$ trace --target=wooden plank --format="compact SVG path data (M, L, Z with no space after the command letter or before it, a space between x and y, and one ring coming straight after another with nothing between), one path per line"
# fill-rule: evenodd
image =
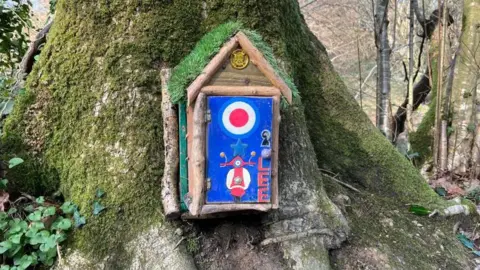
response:
M233 37L226 43L207 65L203 70L201 74L197 76L197 77L187 89L187 105L191 105L195 100L200 92L201 89L212 77L222 65L223 61L228 58L231 53L238 45L238 41L236 37Z
M161 195L164 212L166 218L171 219L176 218L180 216L180 206L178 198L178 172L179 160L178 123L176 107L171 101L167 88L167 83L170 77L171 69L161 69L162 93L162 100L161 105L163 124L164 156L164 168L161 186Z
M192 215L200 215L202 207L204 203L205 171L206 133L206 121L205 117L206 113L206 95L201 92L196 100L193 116L193 139L191 152L192 152L193 177L189 180L193 183L192 201L189 210Z
M216 72L207 85L218 85L241 86L273 86L269 79L253 64L249 63L246 68L242 69L234 69L230 63L230 58L225 59L221 69Z
M271 180L272 178L271 187L271 200L273 209L278 209L279 205L278 182L278 168L279 146L279 128L281 119L280 112L280 108L281 96L274 96L273 99L274 100L273 105L273 109L272 132L272 163Z
M290 104L292 103L292 92L283 80L279 77L271 66L266 60L263 55L251 42L245 35L245 34L239 31L236 36L241 47L246 51L249 56L252 63L257 66L260 71L268 78L275 87L279 88L283 95Z
M275 96L281 94L279 90L275 87L255 86L206 86L201 89L201 92L207 95L235 96Z
M179 156L180 168L179 172L180 182L179 187L180 185L180 200L181 204L180 205L181 211L189 211L185 203L185 197L188 192L189 187L188 186L188 161L187 138L187 120L186 105L184 101L178 105L179 111Z
M199 219L214 218L218 217L218 214L224 214L228 215L229 212L242 211L254 211L267 212L272 209L272 204L206 204L202 206L201 214L197 215L190 215L187 213L181 216L184 219Z

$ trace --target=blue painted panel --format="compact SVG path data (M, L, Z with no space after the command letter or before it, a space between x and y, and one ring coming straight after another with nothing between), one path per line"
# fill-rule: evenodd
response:
M273 98L267 97L239 97L209 96L208 101L208 107L211 117L207 130L207 177L210 181L206 196L206 203L269 203L271 195L271 161L270 156L271 152L272 132Z

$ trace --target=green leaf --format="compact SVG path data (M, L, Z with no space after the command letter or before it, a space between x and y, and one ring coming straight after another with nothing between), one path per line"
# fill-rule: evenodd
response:
M94 208L93 213L94 215L98 215L106 208L99 203L101 202L95 201L94 204Z
M46 230L43 230L39 232L31 238L30 239L29 243L31 244L29 245L35 245L42 244L48 241L48 239L50 236L50 232Z
M39 210L37 210L27 216L27 218L31 221L40 221L42 217L42 212Z
M9 168L12 168L24 162L24 160L20 158L16 157L9 160Z
M74 220L75 226L76 228L80 228L84 226L86 223L86 218L83 216L81 216L79 211L77 210L75 210L74 215Z
M23 254L24 255L17 259L17 258L14 259L14 263L16 266L17 264L19 269L26 269L31 265L37 264L36 263L37 259L36 256Z
M422 216L428 215L432 212L431 211L424 207L419 205L411 205L409 209L409 213L410 212L414 214Z
M31 205L27 205L24 209L24 211L29 212L34 212L35 211L34 206L30 204Z
M1 265L0 268L0 270L10 270L11 269L10 266L6 265Z
M8 252L8 257L13 257L18 254L18 252L22 249L22 245L18 244L14 244L10 250Z
M24 232L27 230L28 226L27 222L17 218L12 220L8 224L10 228L7 233L9 235L15 234L20 232Z
M39 54L35 56L34 57L35 62L39 60L40 55Z
M4 254L7 251L13 247L12 243L8 240L1 242L0 243L0 254Z
M102 198L104 196L105 192L100 188L99 187L96 191L96 197L98 198Z
M70 214L74 212L76 207L72 202L66 202L60 207L63 212L63 213L68 214Z
M16 213L17 213L17 208L13 207L9 209L7 213L9 214L7 215L12 215Z
M52 225L52 228L58 230L67 230L71 228L72 224L73 223L69 220L71 219L64 218L60 216L61 217L58 217Z
M67 238L65 233L61 232L57 232L57 234L55 234L55 239L57 243L60 243L66 240Z
M57 244L56 239L56 235L50 235L50 236L46 238L44 243L41 244L39 249L43 252L47 252L52 249L55 249Z
M21 240L21 236L22 237L24 233L22 232L23 233L14 234L8 237L8 239L11 243L16 244L20 244Z
M7 188L8 180L6 179L1 179L0 182L0 189L5 190Z
M37 198L36 201L39 205L43 205L45 201L44 197L42 196L41 196Z
M49 206L51 207L47 207L43 212L43 215L41 216L46 217L55 215L56 211L56 208L53 206Z
M444 197L447 195L447 192L445 188L441 187L436 187L435 190L436 193L441 196Z

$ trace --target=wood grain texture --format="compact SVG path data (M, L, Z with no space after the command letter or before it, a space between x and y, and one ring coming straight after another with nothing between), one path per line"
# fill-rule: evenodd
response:
M230 58L226 58L223 63L221 67L209 81L208 85L218 85L241 86L273 86L269 79L253 64L249 63L246 68L242 69L234 69L230 63Z
M186 213L182 215L182 219L202 219L215 218L219 217L218 214L222 215L223 214L227 215L232 212L239 211L254 211L267 212L272 209L272 204L207 204L203 206L199 215L195 215Z
M201 74L197 76L197 77L187 89L187 105L191 105L195 100L200 92L202 86L204 86L213 76L222 65L223 61L228 58L231 53L238 45L238 41L236 37L233 37L226 43L207 65L204 69Z
M206 135L206 123L205 119L206 111L206 94L200 93L196 99L193 117L193 139L191 153L192 151L193 177L189 180L193 183L192 201L189 210L192 215L200 215L202 207L204 203L205 171Z
M271 182L271 200L273 209L278 209L279 204L278 177L278 167L279 145L279 128L281 119L280 112L280 103L281 99L280 95L272 97L274 101L273 104L273 108L272 131L272 160L271 177L272 181Z
M164 154L165 158L163 175L161 184L161 196L165 217L171 219L176 218L180 216L180 206L178 198L179 191L178 186L179 151L178 131L178 123L177 112L174 105L171 101L167 88L167 83L170 77L171 71L169 68L161 69L162 96L161 111L162 109L163 126Z
M220 95L221 96L276 96L281 94L279 89L274 87L258 86L206 86L201 89L201 92L207 95L212 96Z
M257 67L270 81L275 87L279 88L283 95L290 104L292 103L292 93L290 89L282 79L277 75L275 71L271 66L266 60L263 55L251 42L242 32L238 32L236 36L241 47L246 51L250 58L252 63L257 66Z

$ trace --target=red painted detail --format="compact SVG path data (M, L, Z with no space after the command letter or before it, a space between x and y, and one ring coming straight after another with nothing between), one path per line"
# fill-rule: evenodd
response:
M243 109L239 108L235 109L230 113L229 119L231 124L237 128L246 125L249 119L248 113Z
M243 167L239 167L241 168L234 168L234 173L232 182L230 186L234 188L231 189L231 194L236 197L242 197L245 193L245 185L243 175ZM235 178L237 178L239 177L241 178L241 182L240 184L236 184L235 182Z

